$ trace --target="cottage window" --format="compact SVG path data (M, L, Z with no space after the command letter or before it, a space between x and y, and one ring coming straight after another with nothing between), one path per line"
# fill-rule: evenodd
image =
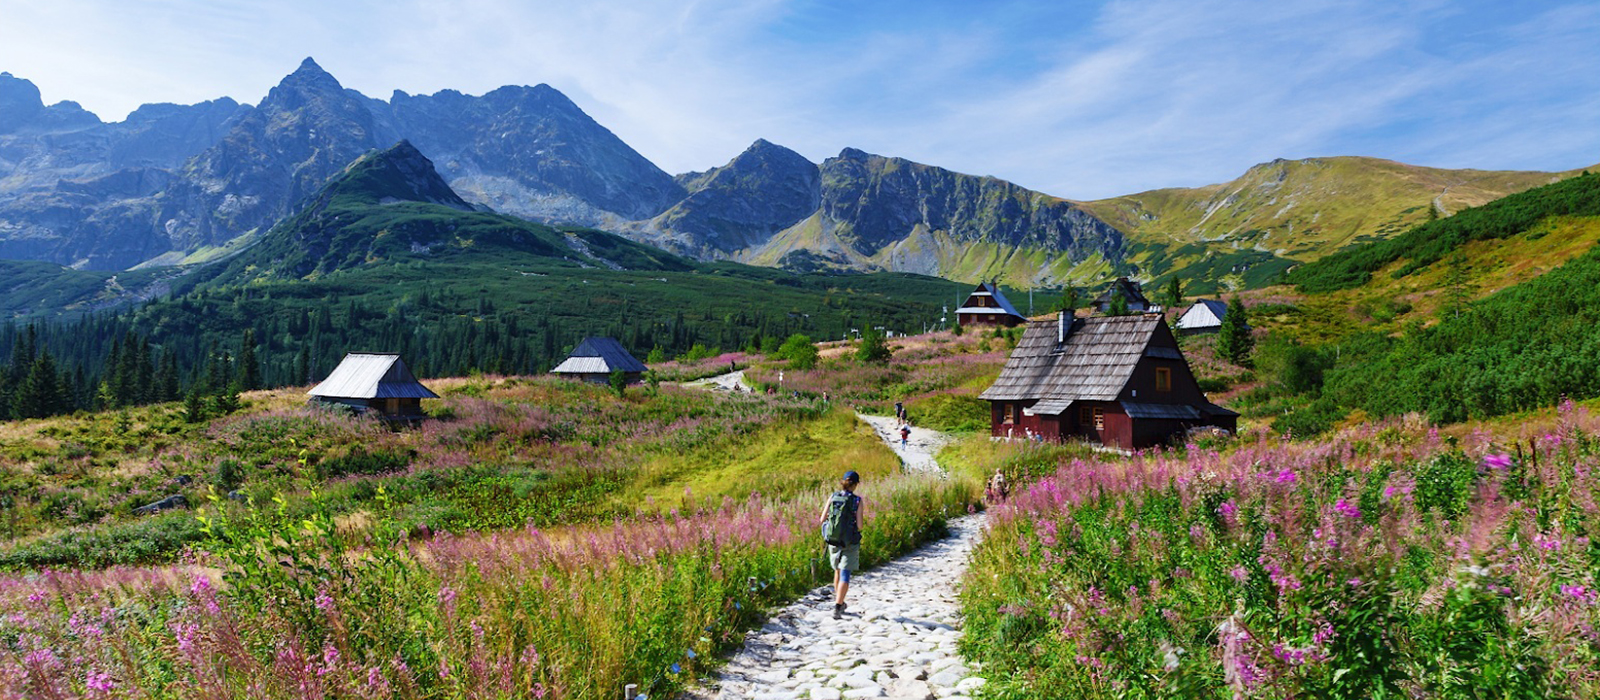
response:
M1082 406L1080 409L1080 424L1088 425L1093 418L1093 410L1088 406Z
M1159 392L1167 392L1171 391L1171 368L1155 368L1155 390Z
M1104 428L1104 421L1103 408L1099 407L1092 408L1093 414L1093 423L1095 431L1102 431Z
M1016 405L1007 403L1003 405L1003 424L1011 424L1015 423L1016 415Z

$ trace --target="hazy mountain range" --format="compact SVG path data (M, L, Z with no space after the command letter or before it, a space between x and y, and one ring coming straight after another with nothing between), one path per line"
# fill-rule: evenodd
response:
M1215 279L1236 274L1255 282L1297 260L1309 260L1360 240L1394 235L1429 217L1551 181L1571 173L1448 171L1355 157L1273 162L1253 168L1237 181L1201 188L1159 190L1094 202L1078 202L1025 189L1015 184L848 148L819 164L762 139L718 169L675 176L663 172L550 86L504 87L478 97L451 91L376 99L348 90L309 58L253 107L223 98L195 105L145 105L120 123L105 123L73 102L45 106L35 85L0 72L0 259L46 261L84 270L114 270L202 262L236 254L277 222L309 206L320 188L361 156L405 140L432 163L460 205L540 222L592 226L701 260L726 259L801 270L887 270L916 272L965 281L997 277L1018 285L1090 281L1111 273Z

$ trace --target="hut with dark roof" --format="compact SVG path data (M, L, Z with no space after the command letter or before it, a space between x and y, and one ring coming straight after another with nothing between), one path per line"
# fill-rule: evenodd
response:
M985 282L980 283L956 311L957 322L964 327L989 326L1013 327L1027 322L1026 317L1022 316L1000 291L997 285Z
M1031 322L993 385L979 396L991 402L993 437L1022 437L1031 434L1053 441L1081 438L1126 450L1162 445L1191 427L1213 426L1234 432L1238 414L1209 402L1199 388L1182 353L1162 317L1157 314L1080 318L1060 314L1053 320Z
M1094 300L1093 305L1098 312L1105 313L1109 311L1114 295L1120 294L1127 303L1127 307L1130 312L1138 313L1153 309L1154 305L1143 295L1140 284L1125 277L1120 277L1109 286L1106 291Z
M617 340L607 337L590 337L584 339L567 358L552 370L553 374L599 384L608 384L611 373L615 371L623 372L628 383L637 383L648 368L627 351Z
M384 420L398 422L416 422L425 418L420 401L439 396L420 383L396 353L348 353L328 377L308 392L311 403L346 407L358 414L374 414Z

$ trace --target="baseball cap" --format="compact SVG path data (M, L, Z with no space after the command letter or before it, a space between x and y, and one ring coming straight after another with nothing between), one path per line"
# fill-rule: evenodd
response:
M846 472L843 476L842 481L849 483L859 483L860 479L859 474L855 471L851 470Z

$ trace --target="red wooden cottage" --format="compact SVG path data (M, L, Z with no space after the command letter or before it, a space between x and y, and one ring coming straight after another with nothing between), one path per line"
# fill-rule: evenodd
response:
M1052 441L1082 438L1123 449L1135 449L1164 444L1190 427L1214 426L1234 432L1238 414L1209 402L1200 390L1171 332L1159 314L1079 318L1059 314L1055 320L1031 322L994 384L979 396L991 402L993 437L1024 437L1031 433Z
M985 282L980 283L956 311L957 322L964 327L989 326L1013 327L1027 322L1027 318L1021 315L1000 291L997 285Z

